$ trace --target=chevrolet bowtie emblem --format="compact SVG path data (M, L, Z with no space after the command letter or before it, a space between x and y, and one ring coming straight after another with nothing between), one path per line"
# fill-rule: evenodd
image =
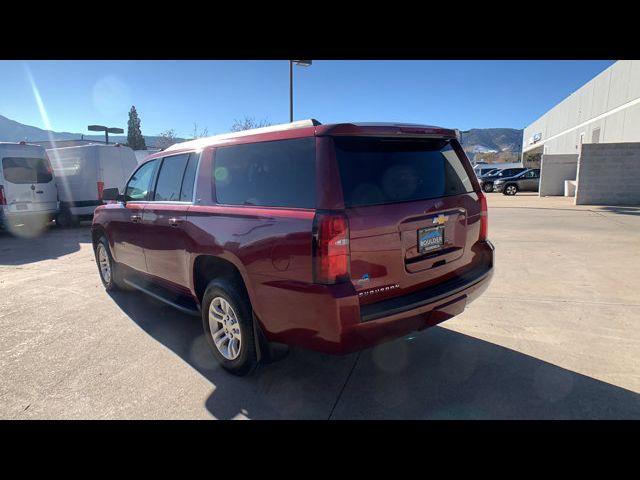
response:
M442 214L439 215L433 218L432 223L435 224L442 225L444 224L448 221L449 217Z

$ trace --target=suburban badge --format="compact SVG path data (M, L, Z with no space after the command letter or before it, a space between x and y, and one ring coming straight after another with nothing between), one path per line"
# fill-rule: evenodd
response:
M358 293L359 297L363 297L375 294L386 292L400 288L400 286L397 282L396 284L388 285L377 288L371 289L372 290L363 291Z

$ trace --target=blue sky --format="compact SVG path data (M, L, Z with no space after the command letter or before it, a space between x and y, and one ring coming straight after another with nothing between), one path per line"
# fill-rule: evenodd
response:
M25 124L46 128L30 78L36 86L52 130L85 133L87 124L103 124L127 129L128 109L135 104L141 119L143 133L151 136L172 128L181 137L191 137L194 122L212 134L227 132L234 120L248 116L276 123L289 122L289 70L287 60L239 61L78 61L0 61L0 114ZM610 65L612 61L315 61L311 67L294 67L294 119L315 118L324 123L347 121L398 121L432 124L461 129L499 127L523 128Z

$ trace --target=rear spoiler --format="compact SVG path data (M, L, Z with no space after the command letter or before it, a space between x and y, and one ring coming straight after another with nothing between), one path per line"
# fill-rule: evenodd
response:
M346 124L328 125L324 125L316 126L316 136L338 136L342 135L355 136L416 137L429 138L437 138L460 139L460 134L459 130L423 125L399 124L366 124L344 123Z

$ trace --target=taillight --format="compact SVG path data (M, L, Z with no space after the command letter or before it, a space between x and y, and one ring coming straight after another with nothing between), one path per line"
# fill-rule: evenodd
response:
M1 184L0 187L0 205L7 205L6 198L4 192L4 188Z
M102 200L103 193L104 187L104 182L98 180L97 185L98 199L101 200Z
M481 210L481 218L479 240L482 241L486 241L488 238L488 214L487 201L486 197L483 192L478 192Z
M313 226L313 236L314 240L313 249L314 275L314 283L333 284L349 280L349 265L350 261L349 246L349 231L347 218L343 214L329 213L316 213Z

